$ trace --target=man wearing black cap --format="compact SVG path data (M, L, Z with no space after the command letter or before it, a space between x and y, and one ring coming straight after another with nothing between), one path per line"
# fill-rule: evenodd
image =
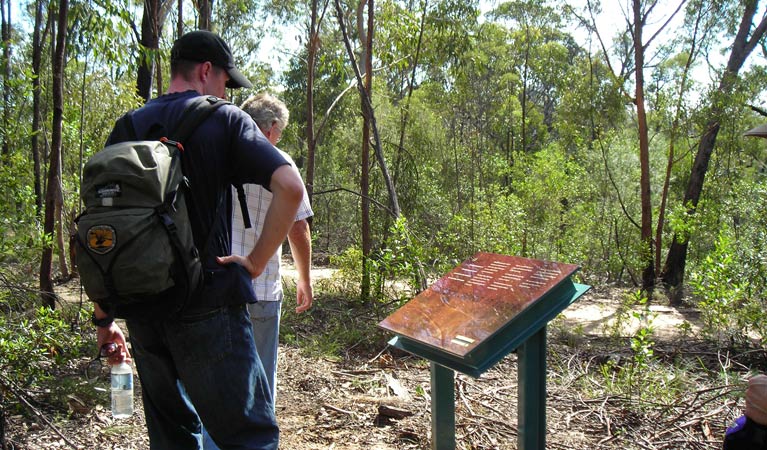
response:
M283 241L293 221L304 190L299 174L270 143L250 117L234 105L228 104L219 108L201 124L184 144L183 161L184 174L191 182L189 215L197 248L201 249L207 243L203 264L205 271L227 281L226 285L208 289L207 281L202 293L176 317L159 318L125 314L135 360L142 387L142 396L151 449L201 449L201 421L220 449L277 449L279 432L274 414L271 393L256 351L246 304L256 301L250 282L262 272L269 258ZM150 136L160 130L173 129L186 106L200 94L225 98L226 88L252 87L236 67L229 46L216 34L206 31L192 31L175 41L171 54L171 80L168 92L130 114L138 138ZM231 205L231 184L256 183L269 189L274 196L261 237L247 256L231 255L231 211L222 205ZM94 316L98 325L98 346L111 341L121 346L121 351L110 363L129 357L121 329L96 304ZM107 144L127 140L115 129Z

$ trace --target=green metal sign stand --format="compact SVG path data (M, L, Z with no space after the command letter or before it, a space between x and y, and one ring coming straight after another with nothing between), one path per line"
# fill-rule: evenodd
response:
M431 364L431 378L432 442L432 449L447 450L455 450L455 416L454 371L433 362Z
M574 283L570 278L578 266L487 253L478 253L382 321L379 326L397 334L388 344L430 360L431 366L432 450L455 450L455 370L476 378L516 349L518 356L518 429L518 450L544 450L546 430L546 382L547 324L588 290L590 286Z
M543 327L529 338L518 350L518 450L545 450L546 420L546 327Z

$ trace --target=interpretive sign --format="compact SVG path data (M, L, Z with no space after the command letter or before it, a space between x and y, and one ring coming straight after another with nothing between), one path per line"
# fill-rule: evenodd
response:
M405 339L395 339L391 344L446 366L476 377L520 344L533 332L543 326L577 298L578 291L585 292L587 287L573 283L569 277L579 269L577 265L559 263L491 253L477 253L444 276L381 322L379 326ZM511 329L511 336L505 329Z
M570 278L580 268L575 265L488 253L477 253L454 269L382 321L379 326L396 334L389 344L431 361L432 407L432 449L455 449L454 374L449 368L477 378L512 351L517 350L519 373L519 425L518 448L522 450L543 450L545 446L546 421L545 417L546 329L549 322L591 287L575 283Z

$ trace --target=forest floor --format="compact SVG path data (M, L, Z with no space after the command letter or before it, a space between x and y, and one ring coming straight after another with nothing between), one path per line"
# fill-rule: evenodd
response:
M709 347L703 340L691 337L701 325L696 310L651 305L655 362L675 364L687 356L698 366L678 375L692 388L669 401L641 394L655 386L637 384L629 394L604 394L603 386L621 378L619 369L631 360L630 339L610 337L610 323L619 315L627 290L615 288L596 288L589 291L549 325L546 417L547 421L546 449L720 449L725 427L741 412L742 402L737 395L738 380L711 380L709 375L696 384L696 370L707 373L716 372L718 366L742 364L724 350ZM428 362L385 345L373 349L353 348L338 352L343 356L331 358L295 345L281 345L278 366L277 415L281 430L281 450L350 449L431 449L430 371ZM107 404L84 405L72 399L70 415L48 419L15 416L7 418L6 438L12 450L79 448L83 449L141 450L149 448L140 395L140 382L136 379L136 411L132 419L112 420ZM455 388L455 439L457 449L517 449L518 430L517 355L513 352L477 379L457 373ZM314 334L324 332L322 319L345 307L331 299L320 298L296 335L309 342ZM622 334L632 336L634 332L628 327ZM764 356L755 364L764 366Z

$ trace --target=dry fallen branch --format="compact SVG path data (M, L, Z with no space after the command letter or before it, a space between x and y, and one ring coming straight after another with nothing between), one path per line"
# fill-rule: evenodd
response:
M342 409L326 403L327 404L323 404L323 408L324 408L340 413L348 415L354 417L355 413L354 412Z
M378 406L378 413L383 416L389 417L395 419L402 419L414 415L414 412L409 410L392 406L382 404Z
M73 449L78 449L79 447L71 441L54 425L45 416L45 415L32 405L27 399L25 394L14 386L12 382L0 374L0 383L3 389L11 393L29 410L36 416L39 418L63 440Z

